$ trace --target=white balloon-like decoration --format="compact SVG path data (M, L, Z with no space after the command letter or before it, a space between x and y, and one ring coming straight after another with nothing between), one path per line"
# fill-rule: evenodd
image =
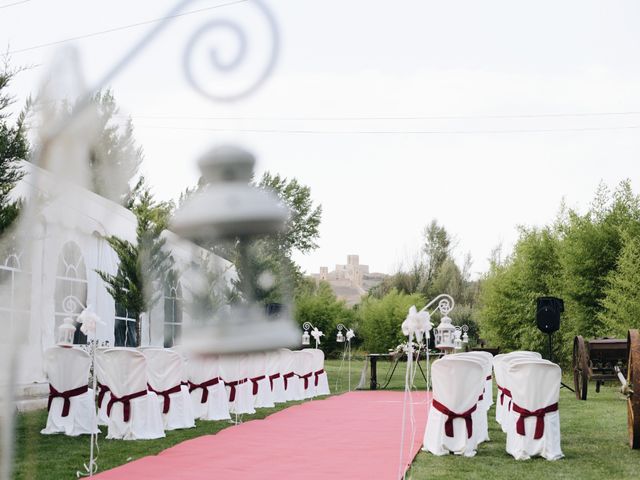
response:
M80 313L80 314L77 318L77 322L81 324L80 330L84 335L91 336L95 336L97 324L105 325L105 324L96 313L91 310L91 304Z
M407 316L402 325L402 331L404 335L409 337L409 342L414 340L419 344L421 344L423 340L428 334L432 327L430 313L424 310L418 311L414 304L410 308Z
M316 327L315 326L311 332L310 331L311 336L315 339L318 345L322 342L320 342L320 337L324 335L322 331L321 331Z
M346 338L347 342L348 342L355 337L355 333L353 329L348 329L346 333Z

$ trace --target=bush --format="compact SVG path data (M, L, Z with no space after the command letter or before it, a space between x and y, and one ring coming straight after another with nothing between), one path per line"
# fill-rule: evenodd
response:
M421 294L410 294L401 293L393 289L380 299L369 297L364 300L359 309L359 323L364 342L364 349L370 353L385 353L390 349L395 347L400 343L406 340L401 331L401 325L408 313L410 306L415 305L419 310L426 304Z
M303 284L298 290L294 304L294 316L301 328L304 322L309 322L324 333L320 340L320 347L327 357L335 356L344 348L336 343L337 324L342 323L348 327L356 329L354 311L346 306L345 302L337 299L328 283L322 282L316 285L314 281ZM316 345L312 336L310 345ZM357 346L355 340L351 345Z

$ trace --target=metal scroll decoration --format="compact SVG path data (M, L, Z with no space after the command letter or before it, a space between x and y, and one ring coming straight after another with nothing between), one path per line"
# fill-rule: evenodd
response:
M240 68L249 61L249 42L245 30L237 23L227 19L217 19L206 23L193 34L187 43L183 58L183 68L188 81L194 89L202 95L214 101L225 102L231 102L239 100L252 94L262 85L271 74L276 64L278 56L280 39L276 20L268 8L260 1L251 2L258 10L266 23L270 38L268 42L260 42L270 44L270 50L269 54L258 71L254 73L255 77L244 85L237 86L233 91L222 93L216 93L213 85L198 77L196 67L200 58L196 54L199 46L206 41L206 36L215 31L225 31L233 36L237 45L235 55L228 59L224 59L218 48L212 47L207 48L208 58L203 59L209 66L222 73L229 74Z
M260 45L270 45L270 49L260 68L252 72L253 79L243 84L239 81L233 90L221 93L215 90L219 85L214 82L209 82L200 77L200 70L196 68L196 54L198 49L205 40L205 36L215 31L226 31L234 37L237 46L235 55L228 59L224 59L221 48L207 47L208 57L203 64L223 74L229 75L247 64L250 50L248 37L245 29L236 21L229 19L218 19L207 22L194 32L187 42L182 61L185 75L189 83L198 93L211 100L219 102L234 102L247 97L256 92L271 75L278 60L280 48L280 38L278 24L270 9L260 0L239 0L235 2L220 5L212 8L225 7L245 2L253 6L265 23L269 38L259 41ZM106 87L176 18L185 14L185 7L195 0L182 0L164 16L160 22L145 34L109 69L105 75L79 98L73 114L57 126L49 136L49 140L55 139L69 127L91 104L92 95ZM46 143L40 148L46 152ZM40 159L36 158L36 164L41 165Z

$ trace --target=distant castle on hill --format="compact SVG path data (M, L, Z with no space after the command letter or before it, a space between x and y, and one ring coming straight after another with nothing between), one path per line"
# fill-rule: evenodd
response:
M329 283L337 297L346 301L347 304L351 306L360 303L362 296L367 294L368 291L382 282L387 275L382 273L369 273L369 266L359 264L359 255L347 255L347 265L336 264L334 271L329 272L329 267L320 267L320 272L310 276L318 281L325 281Z

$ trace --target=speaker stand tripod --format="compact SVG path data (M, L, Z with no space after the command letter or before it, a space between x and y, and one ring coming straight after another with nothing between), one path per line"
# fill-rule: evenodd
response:
M548 341L549 339L548 346L548 357L549 361L553 361L552 356L552 333L548 333ZM561 381L561 387L559 388L566 388L571 391L575 393L575 390Z

